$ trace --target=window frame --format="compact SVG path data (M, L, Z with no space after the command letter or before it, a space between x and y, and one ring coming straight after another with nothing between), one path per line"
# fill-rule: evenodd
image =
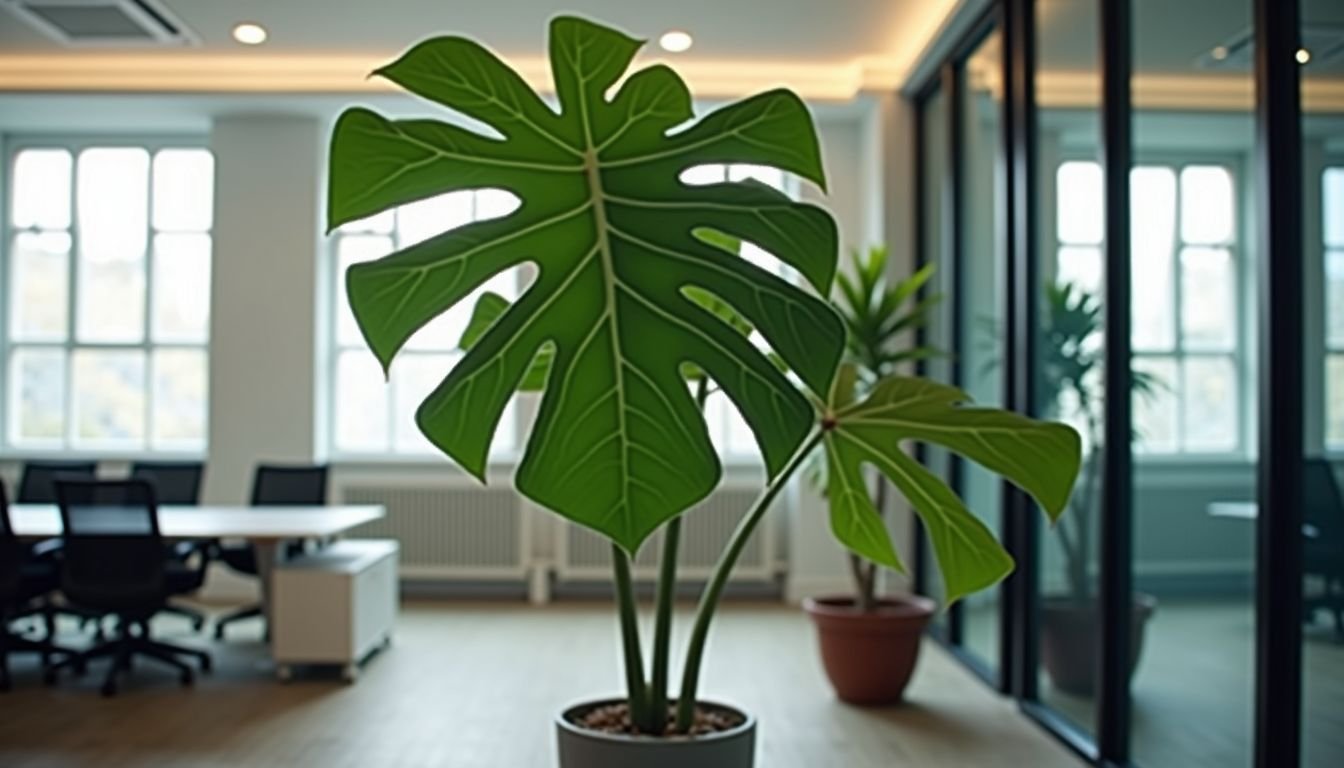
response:
M365 345L342 345L339 338L339 324L345 297L342 290L343 278L339 255L339 245L342 234L338 228L325 237L324 264L327 275L322 282L329 298L324 316L326 327L324 334L325 366L327 381L325 427L326 454L333 462L354 465L412 465L441 464L445 458L438 452L396 451L392 420L395 413L395 403L390 392L386 396L389 419L388 451L375 451L342 449L338 443L337 414L340 387L339 362L343 352L360 349L371 355ZM522 458L539 403L538 393L515 393L514 446L512 450L491 449L487 462L490 467L508 468L515 466ZM758 451L736 451L727 446L717 454L724 468L754 468L762 465ZM784 172L781 192L796 202L805 202L800 181L795 175ZM525 264L517 271L519 296L531 283L531 264ZM396 240L396 223L388 236L394 239L394 252L403 248ZM416 354L444 354L441 350ZM721 165L726 167L733 164L714 163L705 165Z
M1319 448L1326 457L1337 460L1344 457L1344 440L1332 442L1329 435L1330 403L1330 363L1332 359L1344 360L1344 341L1332 346L1329 331L1331 319L1327 260L1332 251L1344 252L1344 243L1334 246L1327 242L1324 184L1326 172L1333 170L1344 172L1344 154L1328 153L1323 157L1313 184L1306 184L1309 191L1317 196L1317 205L1320 211L1319 222L1320 226L1314 243L1309 242L1304 244L1305 253L1319 252L1320 256L1321 300L1320 351L1318 381L1320 387L1319 410L1325 424L1319 434ZM1309 414L1312 403L1307 403ZM1338 383L1344 387L1344 380Z
M1175 363L1179 376L1183 376L1181 363L1188 359L1231 359L1238 387L1234 404L1236 419L1236 445L1226 451L1188 450L1179 447L1168 451L1134 450L1133 459L1137 466L1182 465L1210 465L1245 461L1253 456L1256 436L1253 427L1257 385L1254 368L1255 316L1246 314L1255 256L1251 242L1252 233L1249 212L1253 210L1247 175L1248 158L1238 153L1197 151L1178 149L1158 149L1147 151L1136 151L1131 168L1158 166L1171 169L1176 178L1171 267L1172 292L1173 344L1170 350L1132 350L1132 365L1144 359L1169 360ZM1207 246L1229 250L1232 259L1235 320L1234 342L1231 351L1186 350L1182 325L1183 288L1181 278L1180 254L1185 245L1181 235L1181 170L1191 166L1223 166L1233 177L1233 241L1225 246ZM1084 152L1065 150L1052 160L1050 185L1056 185L1058 171L1065 163L1080 162L1099 163L1097 158ZM1057 236L1059 212L1058 188L1049 220L1051 235L1048 241L1054 246L1053 269L1057 274L1060 249L1079 245L1060 241ZM1178 431L1185 414L1178 398L1176 414ZM1104 256L1105 238L1095 246ZM1173 387L1179 393L1184 389Z
M154 342L152 338L154 292L153 159L156 152L167 149L202 149L213 153L207 135L184 133L61 134L34 135L20 134L0 135L0 155L4 164L0 174L0 274L3 278L3 309L0 313L0 448L0 458L124 460L149 459L200 459L207 455L209 443L210 328L207 322L206 336L203 342ZM95 148L143 148L150 156L148 192L150 203L146 212L147 241L143 265L145 280L143 335L139 342L78 341L79 224L77 206L77 165L80 152ZM68 230L71 240L67 276L66 335L62 342L16 342L10 338L12 275L11 245L19 231L13 224L10 203L14 195L14 167L18 152L36 149L64 149L72 155L71 218ZM144 355L145 437L140 447L123 447L114 443L81 445L74 440L74 352L83 349L138 352ZM155 448L153 444L154 409L153 392L153 352L157 350L197 350L205 354L206 395L202 437L199 448ZM65 432L59 442L22 444L12 440L10 428L13 356L20 349L60 350L65 356L63 412ZM210 237L212 270L216 235L212 214Z

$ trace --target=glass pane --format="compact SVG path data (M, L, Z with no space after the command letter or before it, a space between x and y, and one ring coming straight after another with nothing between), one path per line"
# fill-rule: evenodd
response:
M741 164L735 164L728 167L728 181L741 181L749 179L757 181L782 192L785 186L785 177L783 172L775 168L764 166Z
M1132 313L1132 343L1136 350L1164 351L1173 349L1175 344L1175 297L1172 275L1176 212L1176 175L1169 167L1137 167L1131 173Z
M1056 283L1060 286L1070 285L1081 291L1094 296L1099 295L1102 289L1103 275L1102 250L1097 247L1084 247L1069 246L1059 248Z
M1063 421L1077 430L1084 444L1080 478L1057 525L1038 525L1036 583L1039 600L1039 622L1033 642L1038 657L1037 680L1040 701L1085 734L1095 730L1099 639L1096 582L1099 505L1104 493L1099 485L1104 362L1102 324L1106 298L1102 244L1106 241L1104 179L1100 163L1100 76L1098 70L1099 13L1097 0L1037 0L1038 67L1043 75L1065 69L1072 79L1067 105L1043 97L1036 116L1039 188L1033 204L1040 207L1042 245L1038 252L1036 360L1025 361L1037 374L1037 401L1033 415Z
M945 223L944 194L949 181L941 166L946 153L947 113L948 102L942 90L935 90L921 105L919 118L922 122L922 146L916 149L926 159L918 183L919 194L923 204L920 251L923 262L936 264L933 290L949 297L953 294L956 275L946 255L943 235ZM953 326L953 302L947 299L935 307L930 316L926 334L926 342L943 350L953 350L955 343L951 333ZM925 558L922 576L924 594L943 605L945 593L940 574L930 558ZM944 479L949 478L949 459L946 451L931 447L925 451L924 463L932 472ZM925 373L937 381L952 381L949 357L928 359L924 364ZM944 609L933 616L934 630L946 636L949 614Z
M1218 357L1212 358L1196 357L1184 359L1182 377L1182 401L1184 450L1195 452L1222 452L1234 450L1238 445L1237 422L1237 372L1233 359Z
M415 414L420 405L442 381L455 363L458 356L449 354L415 354L401 356L394 363L391 377L393 398L392 424L393 444L395 452L434 452L433 446L421 433L415 421Z
M1325 264L1326 308L1326 324L1327 346L1336 349L1344 349L1344 250L1327 251Z
M1182 275L1182 338L1185 349L1229 351L1235 347L1237 334L1235 303L1235 272L1231 253L1225 249L1205 248L1187 248L1182 250L1180 260Z
M723 182L727 180L727 169L724 165L714 164L691 167L682 172L680 179L683 183L694 185L702 185Z
M1344 168L1327 168L1323 173L1322 188L1323 197L1322 204L1322 213L1324 229L1324 237L1326 245L1332 247L1344 247ZM1310 237L1306 242L1311 242Z
M158 448L182 450L200 449L204 447L207 416L207 357L204 350L188 349L160 349L153 352L153 447Z
M960 128L963 151L961 198L957 202L961 216L964 268L958 278L963 297L961 324L962 334L955 352L960 362L961 385L979 405L1003 405L1003 363L1005 352L1005 257L995 237L1004 189L1000 151L1003 121L1003 95L998 76L1001 66L1001 34L996 30L984 39L964 64L966 87L961 110L966 119ZM962 600L963 645L992 669L1000 667L998 589L988 589ZM969 510L997 534L1000 530L1001 483L996 476L967 461L959 491Z
M17 444L59 443L63 437L65 428L66 358L63 350L23 348L14 351L11 361L9 419L11 440Z
M1326 438L1328 446L1335 450L1344 451L1344 354L1330 354L1326 358L1325 403L1327 418Z
M63 341L67 335L69 278L69 254L72 240L67 232L36 233L22 232L15 237L12 254L10 336L12 340L29 341Z
M440 195L404 205L397 209L397 221L398 247L405 248L472 221L474 217L474 194L468 190Z
M152 332L155 342L203 342L207 339L209 318L211 241L207 234L159 234L154 238Z
M153 226L159 230L202 232L211 228L213 213L213 155L206 149L167 149L156 153L153 163Z
M144 338L145 284L145 270L143 261L84 261L79 267L77 293L77 330L79 341L137 343Z
M19 151L15 157L12 190L12 222L16 228L67 229L71 222L71 180L73 161L70 153L63 149L28 149Z
M97 148L80 153L77 180L80 256L77 291L77 335L80 340L98 342L137 342L143 340L145 292L144 262L147 234L148 184L149 156L145 150L136 148Z
M1218 166L1188 166L1182 170L1180 178L1181 196L1181 229L1183 241L1187 243L1210 244L1221 244L1233 240L1234 212L1235 206L1232 176L1225 168Z
M346 290L346 272L351 265L385 256L395 250L392 238L387 236L340 234L337 239L338 285L338 292L334 299L337 306L337 343L341 346L362 346L364 342L349 303Z
M1103 179L1100 164L1093 162L1072 161L1061 164L1058 171L1056 192L1058 203L1057 226L1058 239L1062 244L1075 245L1095 245L1102 241L1104 228Z
M482 189L475 192L475 220L485 220L505 216L520 207L522 201L517 196L506 190L498 189Z
M1176 393L1180 391L1177 366L1173 359L1156 357L1137 357L1133 367L1136 383L1133 404L1136 451L1147 453L1169 453L1179 449L1178 406Z
M75 351L73 357L73 415L75 423L75 443L83 445L133 448L143 445L145 437L145 396L146 386L145 353L137 351L79 349Z
M341 352L338 358L335 412L335 441L340 450L355 452L383 452L389 449L388 428L388 406L387 399L389 390L378 362L372 353L362 349Z

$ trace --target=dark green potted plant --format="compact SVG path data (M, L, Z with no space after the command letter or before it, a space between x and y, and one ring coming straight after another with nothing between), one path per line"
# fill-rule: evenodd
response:
M936 442L999 473L1030 492L1052 517L1061 512L1078 470L1079 440L1072 428L966 405L963 393L930 381L895 376L876 383L863 401L847 402L837 369L845 341L844 325L827 301L839 247L831 215L752 181L693 186L680 181L682 170L707 163L764 164L825 186L815 129L805 104L788 90L769 91L695 118L688 88L668 66L654 65L625 76L642 41L583 19L559 16L550 24L550 54L558 107L553 109L491 52L467 38L441 37L424 41L375 74L489 127L492 134L431 120L390 120L362 107L346 110L335 126L331 147L328 226L333 228L418 199L461 189L506 188L522 201L511 214L454 229L347 272L348 297L364 338L385 369L415 330L465 299L492 275L528 262L536 277L514 305L488 298L469 349L416 411L417 426L451 460L484 481L490 443L507 402L522 386L541 388L537 417L514 477L516 489L531 500L610 539L626 677L625 695L593 699L563 710L556 720L561 765L567 768L689 766L744 768L754 761L755 722L749 714L699 696L701 660L720 595L741 551L778 494L819 445L829 457L835 535L848 547L883 566L899 564L861 479L864 464L877 467L929 522L932 542L956 594L993 584L1012 567L1001 547L941 482L902 451L905 441ZM717 487L722 471L699 407L711 382L722 388L754 430L768 480L727 545L702 594L685 652L680 690L670 693L671 624L681 514ZM630 574L630 556L659 528L664 533L650 666L645 668ZM777 278L720 244L724 236L754 243L799 272L805 287ZM770 345L769 353L747 339L746 323Z
M921 636L936 608L933 601L918 595L877 594L878 563L851 551L846 554L854 590L848 595L815 596L804 601L804 608L817 627L823 666L839 699L861 705L886 705L900 701L917 662ZM839 290L835 306L846 326L845 365L852 366L854 391L844 395L851 401L906 364L940 354L934 347L901 342L927 325L928 313L942 300L939 293L920 298L920 292L935 272L932 263L903 279L893 280L889 274L889 253L885 247L874 247L865 251L851 251L848 268L837 275ZM807 468L806 478L817 493L829 496L826 455L818 451ZM872 473L872 497L879 516L885 513L890 485L881 473Z
M1063 561L1065 593L1045 595L1041 608L1041 661L1056 688L1073 695L1092 695L1095 689L1099 655L1098 604L1089 571L1095 534L1102 437L1098 392L1104 356L1101 346L1102 314L1097 297L1068 283L1046 286L1042 355L1038 389L1043 403L1058 417L1066 408L1081 425L1086 437L1080 482L1069 499L1067 520L1061 520L1054 529ZM1132 675L1140 657L1148 621L1156 607L1156 599L1149 594L1134 593L1130 667ZM1133 391L1141 396L1151 395L1160 384L1151 374L1137 370L1133 374Z

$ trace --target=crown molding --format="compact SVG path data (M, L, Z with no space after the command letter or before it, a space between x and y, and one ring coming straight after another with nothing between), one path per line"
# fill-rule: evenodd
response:
M224 55L195 52L158 52L150 54L66 54L0 55L0 92L35 93L92 93L299 94L357 94L395 91L393 84L367 74L396 55ZM833 63L805 64L793 62L678 60L672 62L651 58L637 60L638 67L660 62L673 64L696 96L709 99L740 97L775 87L789 87L805 99L820 101L849 101L864 93L895 91L903 81L905 69L884 58L864 58ZM542 93L553 92L548 60L541 57L508 57L508 62L530 86Z

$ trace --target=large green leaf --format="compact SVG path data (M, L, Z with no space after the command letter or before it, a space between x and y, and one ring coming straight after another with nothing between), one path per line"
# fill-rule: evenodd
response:
M863 483L863 465L870 464L891 480L923 520L944 577L947 602L991 585L1010 573L1014 563L989 529L972 514L950 488L901 449L906 440L937 444L976 462L1016 484L1033 497L1053 521L1063 512L1079 470L1081 446L1078 434L1067 425L1033 420L1005 410L965 406L969 399L961 390L922 379L894 376L881 380L864 401L847 405L843 387L834 388L824 427L832 529L837 538L853 551L870 560L900 570L902 566Z
M433 443L477 477L484 477L489 446L504 407L544 349L552 356L539 410L515 482L527 497L634 550L657 526L708 495L722 469L681 371L688 365L707 372L735 403L751 426L772 477L780 471L811 427L813 412L804 394L764 354L702 302L711 293L756 328L810 390L825 392L843 346L843 326L827 303L695 234L708 229L757 245L793 267L823 296L833 279L837 250L836 227L828 214L755 182L691 186L679 180L684 169L713 162L767 165L825 184L811 115L795 94L779 89L723 107L694 122L689 91L670 67L654 65L622 79L642 42L584 20L560 16L550 26L550 58L560 110L554 111L490 51L467 39L443 36L421 43L376 74L489 127L497 136L431 120L389 120L359 107L342 114L331 147L329 222L331 228L407 202L459 189L503 188L520 197L522 206L503 218L467 225L348 271L348 297L366 341L386 369L410 335L496 274L530 261L537 276L526 292L491 324L417 411L418 426Z

